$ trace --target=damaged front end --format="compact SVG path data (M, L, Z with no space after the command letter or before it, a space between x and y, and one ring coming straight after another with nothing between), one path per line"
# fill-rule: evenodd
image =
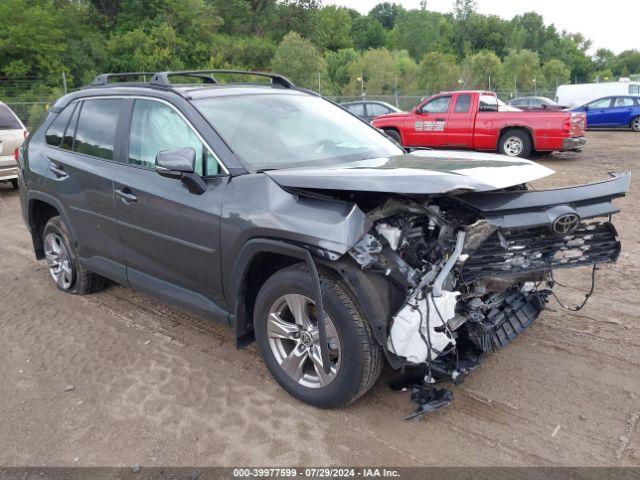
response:
M543 309L554 285L552 270L616 262L621 248L610 217L618 211L610 200L625 195L631 178L627 172L600 183L549 191L529 191L521 187L495 192L426 197L388 196L382 204L366 211L374 227L348 252L362 269L386 276L406 293L403 304L390 320L385 348L390 363L397 368L408 367L422 380L411 396L419 405L417 416L449 403L451 395L429 389L429 385L443 380L458 383L479 363L483 355L503 348L534 322ZM407 382L396 384L398 388L414 386L416 378L412 376Z

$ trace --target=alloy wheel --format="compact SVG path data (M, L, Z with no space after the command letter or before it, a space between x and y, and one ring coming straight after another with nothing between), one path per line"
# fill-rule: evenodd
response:
M67 290L72 286L75 275L74 269L71 261L71 257L67 248L61 237L55 233L48 233L45 238L45 256L48 268L53 279L60 289Z
M640 116L639 116L635 118L632 123L632 129L637 132L640 132Z
M504 151L506 155L510 156L515 157L521 154L523 150L524 146L522 139L516 136L510 136L505 140L504 145Z
M329 355L331 364L329 373L324 372L316 317L317 309L314 302L310 299L300 294L286 294L275 301L269 311L267 327L267 334L270 348L276 360L284 372L292 379L301 385L310 388L319 388L327 386L335 379L340 368L341 360L340 342L334 324L325 312L325 327L329 349Z

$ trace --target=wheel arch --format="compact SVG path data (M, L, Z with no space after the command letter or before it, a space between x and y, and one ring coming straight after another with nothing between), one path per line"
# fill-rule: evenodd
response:
M535 151L536 149L535 136L533 132L532 128L524 125L509 125L500 129L498 137L496 146L496 150L499 151L500 147L500 143L504 135L510 131L514 130L517 131L521 131L527 134L531 141L532 146L532 150Z
M257 295L262 285L272 275L282 269L297 263L305 263L310 251L314 253L313 257L318 269L323 275L340 279L346 284L353 299L370 322L376 341L385 348L388 331L388 318L401 306L404 296L386 277L366 272L348 258L332 259L318 251L311 250L304 247L273 239L252 239L245 244L240 251L232 273L232 279L229 297L233 312L232 321L238 348L254 342L253 321L253 309Z
M61 216L74 242L76 237L71 225L66 218L66 212L58 200L50 196L40 192L29 192L28 207L28 224L32 239L36 259L40 260L44 259L44 254L43 233L47 222L52 218L56 216Z

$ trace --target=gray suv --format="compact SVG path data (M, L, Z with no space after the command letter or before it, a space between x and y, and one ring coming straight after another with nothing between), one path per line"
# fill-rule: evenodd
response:
M488 353L503 348L538 317L554 285L552 270L616 261L621 246L609 217L618 211L611 201L627 192L630 174L619 174L599 183L548 191L527 191L526 183L554 172L530 161L473 152L407 151L343 108L274 74L252 73L255 83L219 83L224 74L235 80L247 71L156 72L148 81L126 81L136 74L101 74L91 86L61 97L49 111L47 118L21 149L19 159L22 212L32 237L36 258L46 260L51 277L61 292L84 295L102 288L106 278L230 325L239 347L256 341L270 373L288 393L321 408L348 404L372 387L385 363L414 375L419 414L451 401L446 391L431 388L436 381L460 382Z

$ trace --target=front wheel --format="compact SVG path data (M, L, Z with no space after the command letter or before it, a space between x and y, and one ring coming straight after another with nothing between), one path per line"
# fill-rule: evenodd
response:
M400 145L402 144L401 141L401 137L398 131L397 131L393 129L384 129L384 133L390 138Z
M521 130L511 130L504 133L500 139L498 149L499 153L512 157L516 157L527 158L531 155L533 148L532 142L529 134Z
M314 283L310 272L302 265L295 265L277 272L265 282L257 297L254 312L254 325L257 344L265 363L274 379L290 394L300 400L320 408L336 408L349 404L370 389L379 376L383 363L383 351L374 338L370 325L357 306L344 283L336 278L320 275L323 299L330 366L328 373L323 367L314 298Z
M640 132L640 116L635 116L637 117L633 118L630 124L631 128L634 132Z

